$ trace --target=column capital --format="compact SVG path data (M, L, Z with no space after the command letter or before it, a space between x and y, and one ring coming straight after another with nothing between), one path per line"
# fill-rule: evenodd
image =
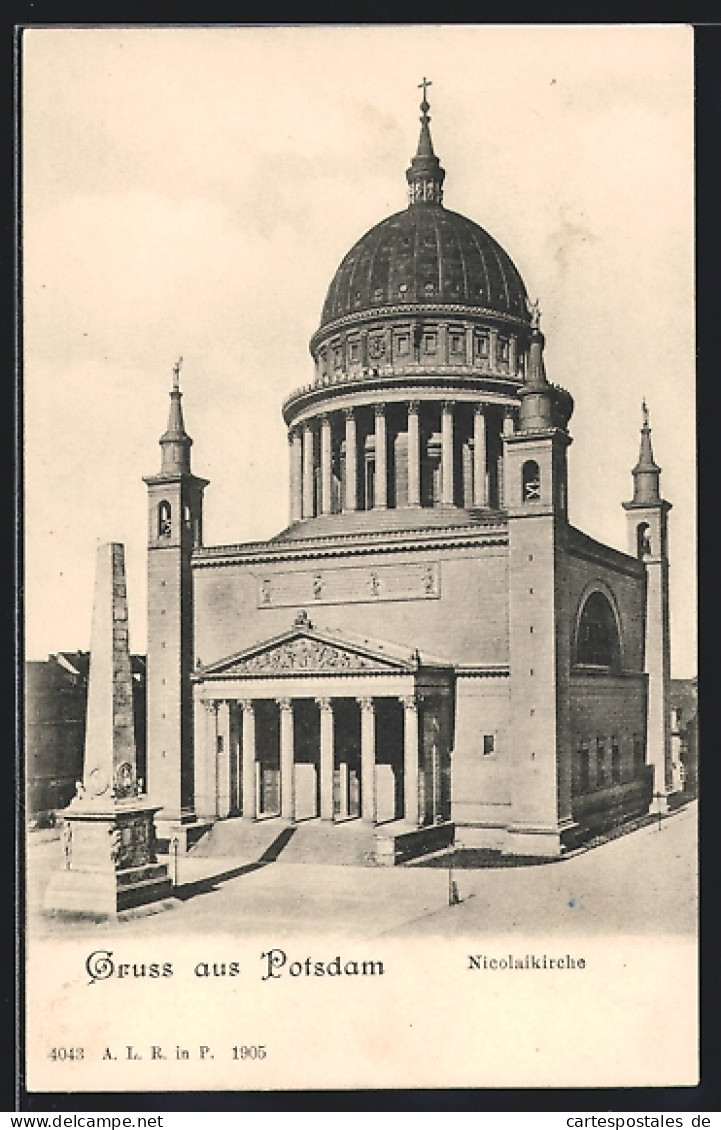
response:
M374 405L374 413L376 418L384 418L386 413L386 406L385 402L379 402Z
M414 694L411 695L399 696L399 701L406 712L416 712L419 705L419 698Z
M218 700L212 700L206 699L202 701L203 706L208 716L217 714Z
M375 707L375 702L373 698L365 696L363 697L358 697L357 701L362 712L374 713Z
M421 401L417 399L407 401L407 411L409 415L413 414L417 415L420 410Z
M475 403L474 406L474 414L477 416L485 416L486 405L482 403Z
M292 712L292 699L288 698L281 698L276 700L279 707L282 712Z
M355 420L355 415L356 409L353 407L346 407L342 409L345 420Z
M330 426L330 411L325 411L319 414L318 418L320 422L321 426Z
M238 701L240 706L244 714L252 715L255 711L255 705L253 700L249 699L242 699Z
M293 425L288 428L287 435L288 443L291 444L300 436L300 432L298 427L295 425Z
M328 697L317 697L315 701L319 707L322 713L333 713L333 700Z
M442 409L444 413L451 413L456 406L456 402L453 400L444 400L442 403Z

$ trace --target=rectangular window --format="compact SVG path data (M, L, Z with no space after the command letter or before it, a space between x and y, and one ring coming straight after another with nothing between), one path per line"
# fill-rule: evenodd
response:
M601 788L607 786L607 773L605 757L606 754L604 740L603 738L597 738L596 743L596 777L597 787Z
M480 357L487 357L489 348L488 343L488 337L485 335L476 335L475 341L476 355Z
M616 737L612 737L611 742L611 766L612 780L614 784L620 784L622 779L621 754L619 741Z
M437 339L435 333L424 334L423 345L424 343L424 351L428 354L435 354L437 347Z
M585 793L589 791L590 783L590 763L589 750L587 745L581 745L578 751L578 787L580 793Z
M359 355L359 343L356 341L350 341L349 344L349 354L351 362L357 362Z
M464 351L464 336L460 334L454 333L451 336L451 352L458 355Z
M483 739L483 752L484 756L489 756L494 754L495 750L495 734L484 734Z
M398 355L407 355L409 352L409 336L403 335L396 338L396 347Z

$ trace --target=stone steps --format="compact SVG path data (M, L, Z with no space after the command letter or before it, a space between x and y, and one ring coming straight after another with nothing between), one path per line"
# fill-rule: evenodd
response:
M278 858L279 863L301 864L310 863L352 866L366 866L375 862L375 845L374 828L357 820L344 821L338 824L315 819L298 823L290 840Z
M198 858L236 858L253 862L263 859L272 860L294 833L294 828L289 822L278 817L255 821L245 820L241 818L233 818L221 820L214 824L189 851L190 856Z

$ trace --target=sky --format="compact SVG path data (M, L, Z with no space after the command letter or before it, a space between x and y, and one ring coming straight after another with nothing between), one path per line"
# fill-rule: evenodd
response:
M289 392L313 379L308 341L317 327L327 287L344 254L367 229L406 204L405 170L417 144L421 78L428 76L432 139L446 172L443 203L485 227L507 250L541 308L548 378L570 390L575 402L569 456L569 514L573 524L616 548L627 549L626 518L620 504L632 496L631 468L637 460L642 397L649 403L654 451L670 513L672 675L692 677L696 667L696 465L693 204L693 30L679 26L327 26L35 28L24 31L22 47L22 146L25 657L89 647L96 546L111 540L125 543L132 648L143 652L146 641L146 490L142 478L159 470L173 366L182 355L183 404L196 473L208 479L203 537L209 546L266 538L288 523L288 445L279 407Z

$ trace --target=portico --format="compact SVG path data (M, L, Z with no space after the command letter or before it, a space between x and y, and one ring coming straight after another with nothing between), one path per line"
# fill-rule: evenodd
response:
M357 819L371 825L401 820L413 829L450 820L450 752L452 737L454 678L453 667L389 645L348 639L330 631L317 631L301 613L291 631L194 673L195 750L195 806L198 819L214 819L235 815L251 821L277 815L291 822L316 818L328 823Z

